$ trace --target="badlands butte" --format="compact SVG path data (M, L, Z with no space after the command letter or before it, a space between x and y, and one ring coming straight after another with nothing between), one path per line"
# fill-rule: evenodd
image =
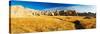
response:
M46 11L41 11L33 9L28 8L18 5L14 6L9 6L11 7L10 10L10 17L11 21L10 19L10 24L11 28L10 26L11 31L9 32L14 33L23 33L27 32L25 33L34 32L42 32L55 31L59 31L70 30L85 29L91 29L96 28L96 13L87 12L87 13L78 12L74 10L52 10L54 11L50 10Z

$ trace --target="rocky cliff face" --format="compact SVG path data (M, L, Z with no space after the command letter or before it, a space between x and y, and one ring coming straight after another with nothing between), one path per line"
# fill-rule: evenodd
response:
M14 6L11 6L11 17L23 17L36 16L43 16L41 15L48 16L95 16L96 14L90 12L88 13L82 13L78 12L75 10L59 10L59 11L55 9L56 10L49 10L43 11L32 9L28 8L18 5Z
M11 17L22 17L29 16L33 16L32 13L38 13L38 11L33 9L23 7L23 6L18 5L16 6L11 6Z

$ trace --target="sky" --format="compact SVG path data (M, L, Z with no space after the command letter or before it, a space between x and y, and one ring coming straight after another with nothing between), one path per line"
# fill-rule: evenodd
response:
M37 10L48 10L56 8L59 9L65 9L68 10L66 9L72 10L76 10L82 12L96 12L96 9L94 5L87 5L75 4L66 4L54 3L41 2L35 2L23 1L10 1L9 5L10 3L10 6L16 5L20 5L26 8L29 8Z

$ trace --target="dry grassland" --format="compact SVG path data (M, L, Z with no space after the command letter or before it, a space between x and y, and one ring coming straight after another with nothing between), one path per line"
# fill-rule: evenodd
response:
M23 17L25 18L19 17L15 18L11 18L11 32L14 33L22 33L27 32L25 33L29 32L27 33L32 32L44 32L53 31L57 31L70 30L75 30L75 24L73 23L72 22L76 20L79 20L83 26L87 29L92 29L90 28L95 27L96 22L96 18L86 19L82 19L85 17L83 16L34 16L32 17Z

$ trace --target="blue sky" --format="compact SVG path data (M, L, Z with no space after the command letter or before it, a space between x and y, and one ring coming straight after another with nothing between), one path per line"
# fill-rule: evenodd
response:
M42 9L51 8L56 7L60 7L63 6L61 7L66 6L64 7L73 6L81 6L78 4L63 4L53 3L49 3L37 2L32 2L20 1L11 1L11 5L21 5L28 8L37 9L41 10Z
M54 3L41 2L35 2L23 1L10 1L10 6L17 5L19 5L24 6L24 7L33 9L38 10L42 10L52 8L59 7L63 7L60 9L68 9L80 11L83 12L81 11L85 12L87 11L91 12L95 12L95 7L91 5L86 5L74 4L66 4Z

